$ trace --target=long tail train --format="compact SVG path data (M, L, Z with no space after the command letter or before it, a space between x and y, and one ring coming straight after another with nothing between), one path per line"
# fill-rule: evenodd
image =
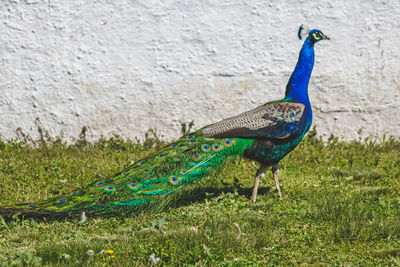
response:
M184 185L207 176L214 169L226 161L231 155L243 155L245 148L251 146L253 140L236 138L226 139L205 138L199 130L182 138L145 158L131 165L121 172L107 179L98 181L81 190L75 191L64 196L35 203L29 203L12 206L0 207L0 215L8 217L19 214L25 217L50 217L54 218L65 217L83 212L95 215L115 215L123 213L131 213L155 206L167 201L166 196L176 193Z

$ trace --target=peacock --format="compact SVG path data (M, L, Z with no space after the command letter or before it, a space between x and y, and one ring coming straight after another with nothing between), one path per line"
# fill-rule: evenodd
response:
M210 174L224 164L229 158L236 156L245 157L261 164L256 174L251 199L255 203L260 179L265 176L268 167L272 166L272 171L276 186L277 194L282 197L278 176L280 160L298 145L312 124L312 111L308 94L308 85L314 62L314 45L321 40L330 40L319 29L309 31L300 52L298 61L286 87L285 97L280 100L269 102L249 111L207 126L184 136L145 158L134 163L119 173L108 178L94 182L83 189L74 191L66 195L36 203L29 203L3 207L0 208L0 215L10 216L14 214L20 214L27 217L62 217L83 213L97 215L113 215L142 210L160 203L168 201L166 197L177 194L184 185L198 180ZM298 33L301 40L302 25Z

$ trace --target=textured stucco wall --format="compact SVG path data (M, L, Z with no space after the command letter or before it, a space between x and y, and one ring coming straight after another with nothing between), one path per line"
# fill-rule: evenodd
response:
M93 140L116 133L127 138L142 137L150 127L157 128L164 138L173 138L179 135L180 121L194 121L197 128L257 106L265 102L282 97L289 76L294 67L301 44L296 35L299 24L304 23L320 29L333 40L317 44L316 61L309 89L314 111L314 122L320 135L327 136L331 133L349 140L368 135L381 136L385 134L400 137L400 1L342 0L301 1L278 0L186 0L182 1L160 0L100 0L96 1L82 0L2 0L0 4L0 92L0 135L4 138L15 138L17 128L33 136L38 137L35 119L39 118L42 126L53 136L63 134L67 140L77 136L84 125L88 127L88 137Z

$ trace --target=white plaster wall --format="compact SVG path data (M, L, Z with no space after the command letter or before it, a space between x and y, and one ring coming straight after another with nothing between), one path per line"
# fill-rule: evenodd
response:
M284 0L185 0L181 1L165 0L1 0L0 5L0 135L5 139L15 138L17 128L34 137L39 137L34 119L39 118L42 126L53 136L63 134L66 140L77 137L83 125L88 127L88 137L92 140L115 133L128 138L142 138L150 127L156 128L164 138L174 138L180 135L180 121L194 121L197 128L249 109L268 101L282 98L286 83L295 64L302 42L297 39L298 25L304 23L320 29L333 39L316 45L316 61L309 88L314 111L314 121L319 134L341 136L348 140L366 136L400 135L400 1L344 0L294 1Z

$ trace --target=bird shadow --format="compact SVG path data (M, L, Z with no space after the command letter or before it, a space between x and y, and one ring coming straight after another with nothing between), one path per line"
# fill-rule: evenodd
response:
M197 187L192 189L185 192L175 200L170 207L179 208L177 207L187 206L194 203L203 203L207 200L216 198L222 195L232 193L236 193L241 196L248 198L249 202L252 194L253 188L249 187L244 187L226 186L217 188L215 187L205 186L207 187ZM271 192L271 187L259 187L257 196L267 194Z

